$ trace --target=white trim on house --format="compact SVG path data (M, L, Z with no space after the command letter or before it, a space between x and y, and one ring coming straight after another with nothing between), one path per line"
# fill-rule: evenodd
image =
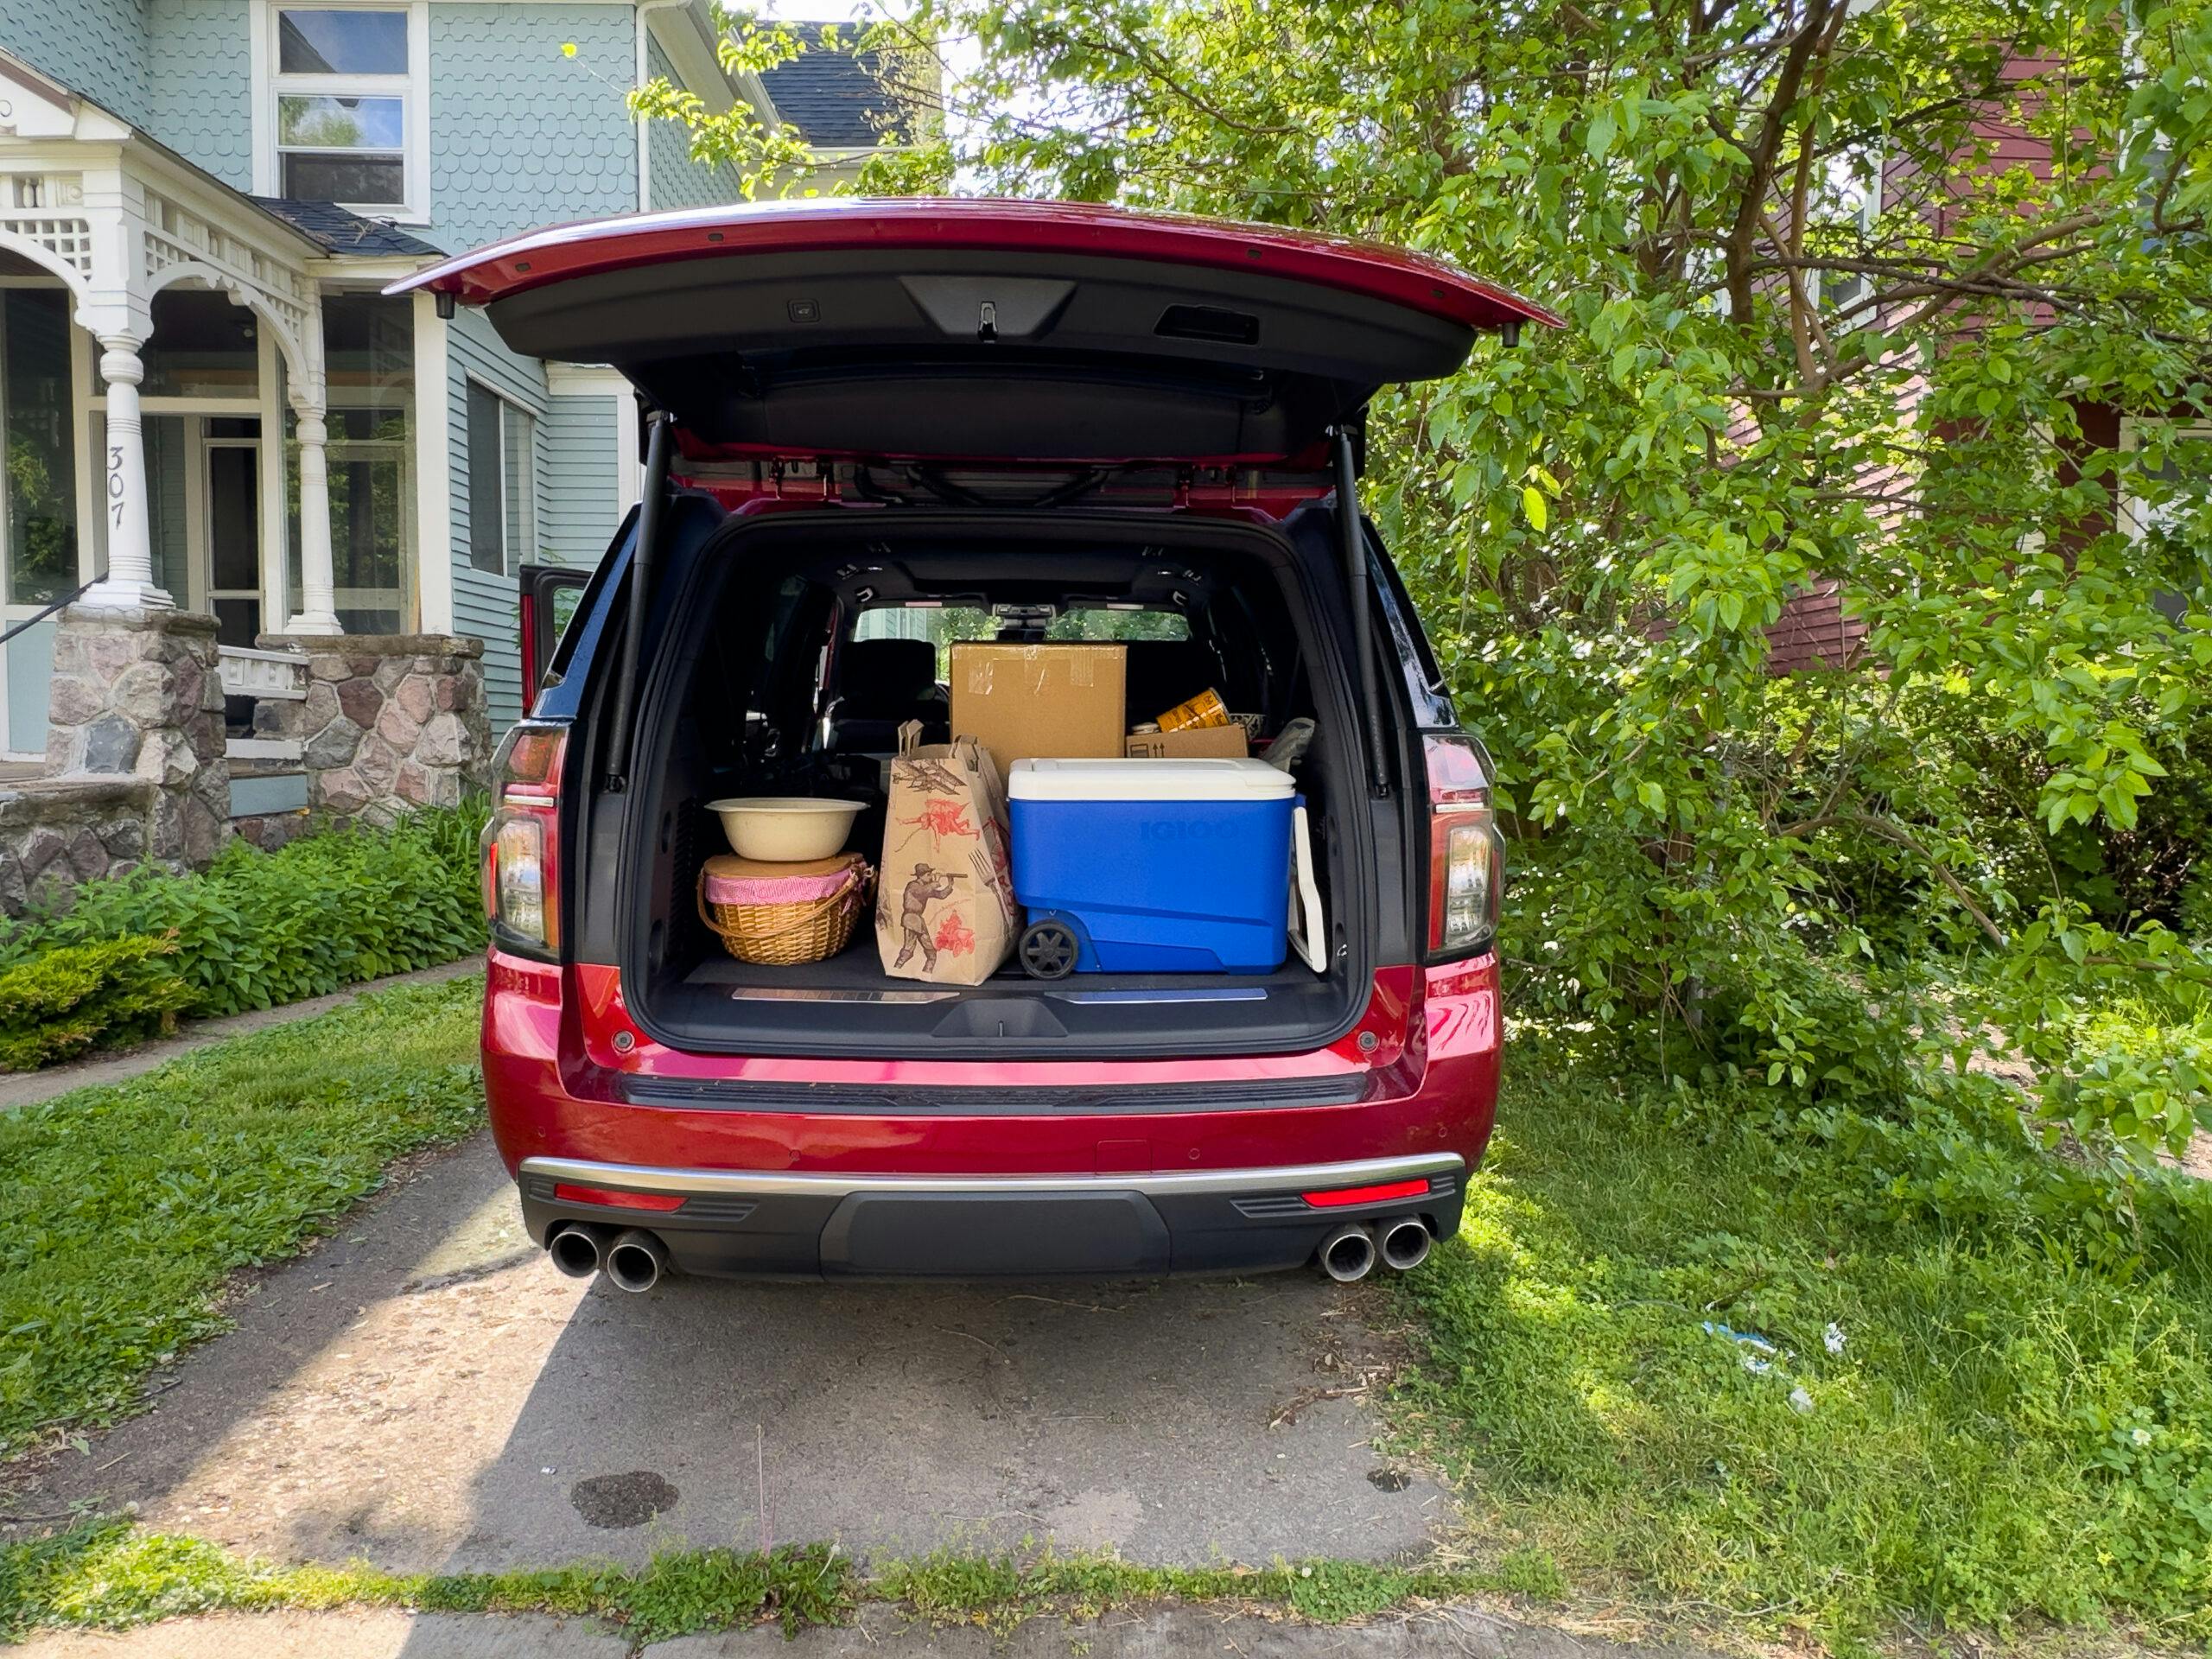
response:
M652 78L648 41L658 44L667 57L679 85L700 98L709 113L721 114L742 97L766 119L772 119L772 108L756 77L743 74L734 82L721 70L713 9L697 0L637 0L632 86L641 87ZM637 207L640 212L652 208L650 119L641 117L633 120L637 156Z
M635 388L620 372L607 365L549 362L544 365L550 398L602 397L615 401L617 420L617 518L639 502L642 495L642 459L639 452L638 404Z
M416 570L421 630L426 633L451 634L454 628L451 505L452 449L449 429L448 327L437 315L433 295L416 291L413 299L417 528Z
M435 261L431 256L391 255L387 256L328 255L307 261L308 273L325 283L372 284L378 289L393 281L411 275Z
M284 197L276 118L277 98L283 94L398 97L404 99L403 203L341 203L354 211L402 225L426 226L430 222L429 0L252 0L250 39L253 194ZM403 76L283 74L277 67L279 14L289 10L398 11L407 17L408 72Z
M701 98L710 113L721 113L736 101L736 92L721 67L718 41L696 0L639 0L638 10L640 22L666 54L681 85ZM649 60L640 42L638 85L645 83Z
M543 367L550 397L627 396L632 392L632 385L620 371L605 365L581 365L547 360Z
M282 359L266 330L259 331L259 417L266 447L260 480L264 525L276 527L273 533L265 531L262 539L264 632L276 634L298 609L289 581L289 546L288 491L289 453L283 441L286 405L281 387Z
M546 363L546 395L553 398L613 398L615 404L615 516L628 512L646 491L646 466L637 450L637 390L620 371L601 363Z

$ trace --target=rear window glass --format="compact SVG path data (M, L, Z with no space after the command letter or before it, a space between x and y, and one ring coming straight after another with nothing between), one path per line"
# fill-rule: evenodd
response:
M852 637L857 641L907 639L928 639L937 648L938 679L950 678L949 646L954 643L998 639L1004 624L997 613L972 606L878 607L861 613ZM1179 613L1151 610L1084 607L1059 612L1046 625L1045 639L1052 642L1107 643L1146 640L1187 640L1191 636L1187 620Z
M1186 620L1179 613L1160 611L1089 608L1067 611L1054 618L1046 632L1047 640L1072 642L1182 641L1191 637Z

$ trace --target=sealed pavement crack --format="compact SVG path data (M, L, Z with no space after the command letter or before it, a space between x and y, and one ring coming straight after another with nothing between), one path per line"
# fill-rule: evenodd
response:
M677 1490L656 1472L638 1471L621 1474L593 1477L577 1482L571 1490L570 1503L588 1525L603 1529L626 1529L643 1525L674 1506L679 1496Z

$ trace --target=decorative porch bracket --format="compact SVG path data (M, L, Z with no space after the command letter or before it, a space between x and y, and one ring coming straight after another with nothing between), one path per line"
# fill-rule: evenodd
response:
M327 463L326 383L320 293L302 251L274 225L226 220L151 182L135 156L132 130L87 105L68 114L55 110L57 139L67 131L76 167L57 166L30 148L0 168L0 245L25 255L67 283L75 304L75 318L102 346L99 370L107 403L105 485L101 502L109 554L109 571L79 601L86 609L152 611L175 607L153 571L139 390L145 373L140 350L151 334L153 296L173 283L191 283L224 292L266 325L283 360L300 446L302 589L283 632L301 635L337 634Z

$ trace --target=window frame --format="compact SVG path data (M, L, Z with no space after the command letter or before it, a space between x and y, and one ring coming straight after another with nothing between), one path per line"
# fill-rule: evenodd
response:
M2139 448L2145 427L2163 428L2170 440L2212 443L2212 421L2158 416L2121 416L2120 424L2120 450L2129 454ZM2166 526L2169 509L2154 505L2124 486L2118 496L2117 524L2131 542L2140 542L2153 531ZM2132 480L2132 471L2124 475Z
M423 226L429 224L428 0L254 0L251 39L255 194L283 197L283 156L288 153L347 154L340 150L312 152L280 143L279 99L285 97L394 98L402 102L401 165L403 201L396 203L338 202L349 211L399 224ZM407 70L404 74L307 74L281 71L280 34L283 14L306 11L372 11L397 13L406 19Z
M463 423L463 486L467 502L469 532L467 553L469 569L481 575L505 578L515 576L521 564L537 558L537 412L490 380L471 374L464 376ZM498 411L493 458L500 493L497 519L502 557L496 570L478 562L474 535L476 506L475 481L477 459L472 393L480 391L488 397ZM513 510L516 503L509 493L508 464L513 421L524 422L524 469L518 519Z

